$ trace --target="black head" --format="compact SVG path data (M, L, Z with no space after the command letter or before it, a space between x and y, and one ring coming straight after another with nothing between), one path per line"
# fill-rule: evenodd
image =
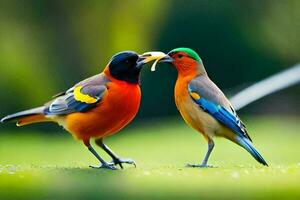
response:
M109 64L109 69L110 73L114 78L131 83L139 83L140 74L143 63L144 65L143 59L139 57L139 56L136 52L130 51L123 51L113 56Z

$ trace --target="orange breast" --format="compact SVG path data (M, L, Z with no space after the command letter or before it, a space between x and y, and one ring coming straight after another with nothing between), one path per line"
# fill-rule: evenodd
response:
M188 92L188 84L189 80L187 79L181 78L183 77L178 77L177 81L176 82L174 94L175 98L175 101L177 108L182 116L186 123L190 124L189 119L189 113L184 111L187 109L185 109L186 105L185 107L186 102L188 102L190 98Z
M180 110L180 104L185 101L189 98L188 88L188 84L189 82L192 78L192 75L191 77L189 76L184 77L179 75L176 82L174 92L175 102L178 109Z
M206 138L214 136L215 132L220 129L221 126L218 121L217 121L210 115L206 112L201 109L197 104L196 105L190 96L190 95L188 91L188 84L191 79L192 78L187 76L183 77L179 76L176 83L175 90L175 100L177 107L186 123L191 127L202 133Z
M140 88L138 84L131 84L121 81L116 81L108 83L108 90L101 101L96 108L84 113L74 113L66 116L66 129L72 133L76 138L84 141L88 141L92 137L101 138L115 133L121 129L125 126L134 118L138 111L140 103L141 95Z

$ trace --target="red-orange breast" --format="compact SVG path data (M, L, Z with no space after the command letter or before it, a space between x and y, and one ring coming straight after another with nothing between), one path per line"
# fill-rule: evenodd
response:
M141 93L139 84L135 83L129 83L125 81L121 81L116 79L111 76L109 71L107 68L104 73L108 80L107 86L107 90L103 96L101 101L97 105L96 107L87 112L83 113L74 113L70 114L65 117L65 128L73 134L78 138L86 142L92 137L100 137L102 138L108 136L117 132L125 126L134 118L138 111L141 97Z

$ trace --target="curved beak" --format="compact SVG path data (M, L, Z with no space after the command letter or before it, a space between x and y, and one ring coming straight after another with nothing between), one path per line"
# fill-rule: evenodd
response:
M141 55L138 61L138 66L140 67L145 64L147 63L155 60L155 61L151 69L153 71L155 71L155 66L157 63L158 62L166 62L170 63L173 62L173 59L168 55L162 52L156 51L152 51L154 52L147 52Z

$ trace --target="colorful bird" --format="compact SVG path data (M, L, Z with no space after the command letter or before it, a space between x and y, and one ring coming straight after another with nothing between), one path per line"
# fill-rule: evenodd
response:
M166 62L171 63L178 70L178 76L175 87L175 101L178 109L186 123L193 128L202 133L208 143L208 150L201 164L188 164L189 167L209 167L207 164L209 157L214 147L213 136L220 136L230 140L244 148L259 162L264 165L268 165L253 145L251 139L248 134L245 126L238 116L234 109L231 105L229 101L223 93L210 79L198 54L193 50L189 48L176 48L168 53L168 55L161 57L159 62ZM151 56L151 51L146 54Z
M93 155L99 160L101 165L93 168L99 168L116 169L116 164L123 168L122 164L124 163L136 165L134 161L130 159L124 159L120 158L109 149L103 142L103 138L116 133L129 123L134 118L138 111L141 97L141 93L139 83L141 69L143 65L154 59L151 56L143 57L132 51L124 51L113 56L103 72L80 82L68 90L53 97L51 101L42 106L3 117L0 122L17 121L17 126L21 126L34 123L50 121L55 122L62 126L77 139L82 141ZM90 138L96 138L95 142L99 146L112 158L112 162L109 163L102 159L90 144Z

